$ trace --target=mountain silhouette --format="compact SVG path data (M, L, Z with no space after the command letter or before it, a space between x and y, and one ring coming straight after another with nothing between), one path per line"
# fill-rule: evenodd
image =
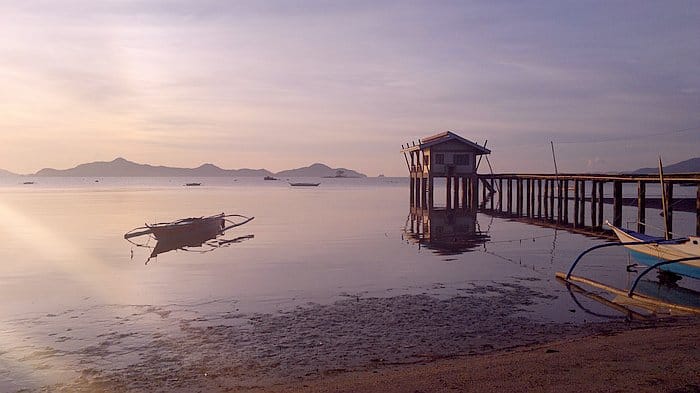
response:
M276 176L281 177L347 177L351 178L362 177L366 177L366 175L355 171L344 168L332 168L324 164L316 163L309 166L295 169L287 170L276 173Z
M664 165L663 169L664 173L679 173L700 172L700 157L697 157L686 160L670 165ZM641 168L634 171L633 174L657 174L659 171L657 166L652 168Z
M19 175L14 173L3 169L0 169L0 177L12 177L21 176Z
M59 170L50 168L45 168L37 172L35 176L54 177L229 177L262 176L270 175L271 173L264 169L250 169L228 170L220 168L212 164L204 164L196 168L183 168L160 166L156 166L132 162L120 157L108 162L103 161L81 164L73 168L63 170Z
M185 168L149 165L136 163L120 157L110 161L100 161L82 164L72 168L62 170L50 168L43 168L33 175L40 177L261 177L274 175L281 177L313 177L334 176L341 172L346 177L366 177L365 175L348 169L340 168L333 169L324 164L314 164L308 167L284 171L274 174L266 169L223 169L211 163L206 163L194 168Z

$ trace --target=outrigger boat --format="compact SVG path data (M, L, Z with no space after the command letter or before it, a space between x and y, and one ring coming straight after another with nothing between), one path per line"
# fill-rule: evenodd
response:
M243 225L254 219L254 217L248 217L240 215L227 215L222 213L211 216L187 218L165 223L147 224L142 227L135 228L125 234L124 238L128 240L135 237L150 234L157 240L170 239L180 237L190 236L194 233L203 234L217 234L225 231L231 228ZM245 219L240 222L235 222L229 219L229 217L237 217Z
M700 279L700 237L694 236L667 240L662 237L656 237L643 234L630 230L617 227L607 222L606 222L621 242L624 243L636 260L645 265L652 266L658 265L659 269L694 278ZM673 263L674 260L679 262ZM663 262L670 262L666 264Z
M187 218L165 223L147 224L142 227L135 228L124 235L125 239L136 246L150 248L152 251L146 263L159 254L174 250L201 252L207 252L219 247L225 246L252 238L253 235L240 236L232 239L218 239L226 230L246 224L255 218L238 215L227 215L221 213L212 216ZM150 245L148 240L141 242L130 240L133 238L138 237L148 235L148 239L155 238L156 242L155 246ZM244 220L236 222L229 218L238 217ZM195 250L189 249L199 247Z
M652 309L664 309L671 313L690 314L700 314L700 307L694 304L678 304L661 299L636 293L635 290L643 277L653 270L658 269L694 278L700 278L700 239L695 236L677 239L666 239L662 237L654 237L614 226L606 221L620 241L596 245L579 254L572 264L567 273L557 272L556 277L564 282L570 288L574 287L578 292L587 292L575 286L574 282L584 284L605 291L617 297L611 302L623 308L629 305ZM638 274L629 290L621 290L587 278L575 276L572 273L583 256L597 249L617 246L623 246L630 250L631 254L640 262L648 266L645 270Z

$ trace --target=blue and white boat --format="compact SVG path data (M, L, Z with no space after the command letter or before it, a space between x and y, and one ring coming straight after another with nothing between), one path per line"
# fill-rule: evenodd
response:
M693 258L697 258L659 266L659 269L694 278L700 279L700 237L694 236L689 236L685 238L673 239L668 240L662 237L656 237L647 235L630 230L617 227L607 222L606 223L613 231L621 243L641 243L639 244L626 244L625 247L628 248L637 261L648 266L653 266L661 262Z

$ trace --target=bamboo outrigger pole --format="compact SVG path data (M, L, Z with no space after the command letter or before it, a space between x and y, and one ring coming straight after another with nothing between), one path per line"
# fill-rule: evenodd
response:
M555 154L554 148L553 141L550 141L551 149L554 163L555 173L555 177L558 182L558 171Z

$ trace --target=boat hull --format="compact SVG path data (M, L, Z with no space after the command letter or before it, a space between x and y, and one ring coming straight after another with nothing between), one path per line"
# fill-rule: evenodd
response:
M201 218L192 218L183 220L170 224L148 226L154 237L158 240L169 239L174 240L189 238L194 234L205 237L210 236L212 237L221 232L225 226L225 220L223 214Z
M320 185L320 183L290 183L291 186L296 187L315 187Z
M692 237L670 241L666 241L662 238L655 238L620 228L610 225L610 226L620 241L625 243L632 242L641 242L650 241L653 243L626 246L637 261L647 266L651 266L664 261L668 261L685 258L698 257L698 259L665 265L658 267L662 270L671 272L690 277L700 279L700 242L698 237Z

